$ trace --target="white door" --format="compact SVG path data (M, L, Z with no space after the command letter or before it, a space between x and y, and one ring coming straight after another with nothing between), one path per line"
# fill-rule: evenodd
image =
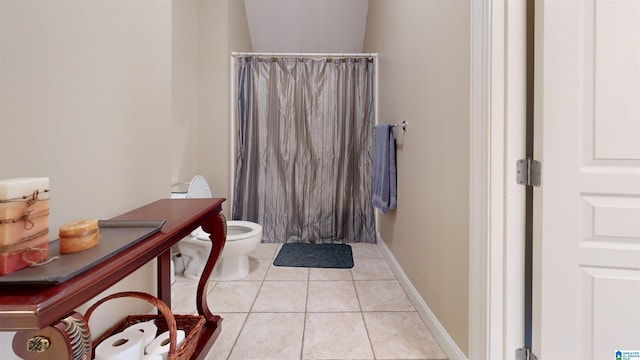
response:
M542 162L542 187L534 189L534 247L533 352L541 360L568 359L616 359L616 350L640 350L640 0L544 0L536 2L535 95L535 157Z

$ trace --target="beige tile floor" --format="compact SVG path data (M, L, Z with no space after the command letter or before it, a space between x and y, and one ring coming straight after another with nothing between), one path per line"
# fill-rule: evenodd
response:
M351 244L354 257L354 269L318 269L277 267L272 265L280 244L260 244L250 256L252 271L244 280L224 282L209 282L208 299L212 312L223 316L222 333L207 356L208 360L228 359L255 360L360 359L447 359L412 305L375 244ZM173 311L179 314L196 313L195 300L196 282L178 276L172 290Z

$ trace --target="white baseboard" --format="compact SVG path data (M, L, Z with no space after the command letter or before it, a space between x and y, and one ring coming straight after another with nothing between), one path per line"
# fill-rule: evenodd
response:
M407 294L412 304L443 351L447 356L449 360L468 360L465 355L450 336L419 294L396 260L378 233L377 242L380 249L390 266L392 271L397 278L401 286Z

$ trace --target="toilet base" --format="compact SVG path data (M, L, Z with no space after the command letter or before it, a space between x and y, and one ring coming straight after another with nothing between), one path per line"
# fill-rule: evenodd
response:
M180 249L182 253L182 257L184 261L184 267L183 276L188 279L195 280L199 280L201 276L202 272L204 268L207 254L201 252L191 253L190 249L186 249L181 246Z
M228 281L239 280L247 276L250 272L250 263L248 255L244 254L244 255L220 257L210 277L209 281ZM182 256L186 262L185 268L183 272L183 277L193 280L199 280L203 271L205 263L201 260L204 254L199 254L195 256L188 256L183 253Z
M250 264L248 255L243 255L228 257L221 257L215 267L210 278L213 281L230 281L242 279L250 273Z

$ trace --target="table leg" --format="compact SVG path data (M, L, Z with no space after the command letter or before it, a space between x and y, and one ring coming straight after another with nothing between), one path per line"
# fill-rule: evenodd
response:
M196 303L199 314L203 315L208 322L218 322L221 318L212 314L209 308L206 297L207 293L207 287L209 279L214 267L220 256L226 241L226 220L223 214L220 213L215 216L208 218L202 225L203 230L210 234L210 239L212 242L211 252L208 259L198 284Z
M170 248L161 254L157 259L157 290L158 298L165 302L170 309L171 307L171 252Z

